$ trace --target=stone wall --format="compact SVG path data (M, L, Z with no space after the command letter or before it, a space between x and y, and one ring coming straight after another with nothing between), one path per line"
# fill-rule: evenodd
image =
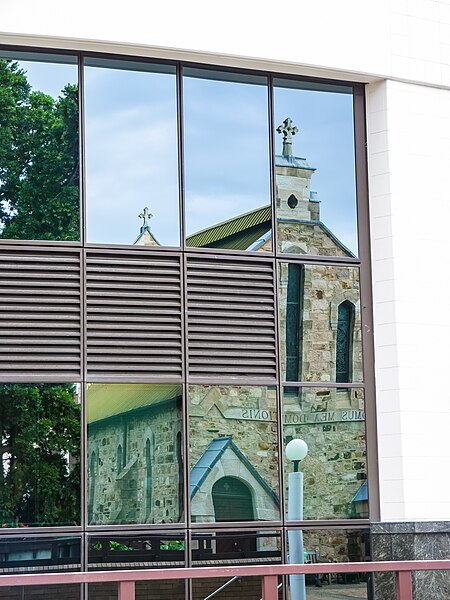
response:
M363 392L359 389L347 390L304 388L298 397L285 395L283 400L285 417L284 433L285 443L290 439L298 437L304 439L308 445L308 455L301 465L304 476L304 519L353 518L363 516L358 512L361 507L351 501L367 477L364 412ZM305 423L290 424L296 421L295 415L310 420ZM286 471L292 470L292 463L286 460ZM345 405L349 409L341 409Z
M278 460L276 410L276 390L272 388L254 386L203 386L198 385L189 387L190 441L190 467L192 468L203 454L213 439L231 435L234 442L272 489L278 494ZM268 421L231 418L224 417L228 410L233 408L261 409L268 412L270 416Z
M179 502L179 475L180 467L177 455L177 438L182 430L181 411L176 404L176 400L159 406L107 419L89 426L88 438L90 465L94 453L96 466L91 465L89 481L94 487L93 506L91 510L91 524L136 523L153 523L176 522L180 519ZM147 491L147 470L146 443L148 439L150 443L151 469L151 482L152 492L149 506L149 495ZM122 466L118 468L118 449L121 445L124 458Z
M450 522L445 521L437 522L418 522L380 523L371 525L372 539L372 560L378 561L435 560L449 559L450 540ZM413 600L448 600L450 596L450 573L445 571L413 572ZM393 574L376 574L374 578L374 600L383 600L395 598L395 582Z

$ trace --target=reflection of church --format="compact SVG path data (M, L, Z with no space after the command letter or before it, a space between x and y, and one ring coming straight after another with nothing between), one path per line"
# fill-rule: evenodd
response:
M361 508L367 501L363 397L360 391L347 388L326 388L328 382L349 383L362 381L359 285L358 269L349 266L333 267L316 264L303 265L287 259L280 267L278 275L281 365L285 382L320 381L324 388L300 388L287 385L283 397L285 439L303 437L311 450L305 464L305 518L312 519L365 516ZM181 389L175 385L94 385L88 389L88 405L90 473L89 513L91 524L176 522L182 517L182 496ZM192 520L196 522L278 520L280 515L278 480L276 397L274 390L263 387L196 386L189 389L190 441L190 495ZM283 154L276 156L276 236L278 248L289 255L311 255L331 257L353 257L351 253L320 220L320 203L311 188L311 178L315 171L304 158L292 154L292 135L296 133L289 118L277 130L284 135ZM187 245L193 247L221 248L264 252L272 250L273 238L270 206L264 206L198 232L187 238ZM143 222L136 245L159 246L149 223L150 216L147 207L140 216Z

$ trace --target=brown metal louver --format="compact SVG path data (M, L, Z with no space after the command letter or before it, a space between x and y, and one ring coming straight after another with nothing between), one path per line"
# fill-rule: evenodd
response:
M276 336L274 300L274 266L272 260L242 259L231 259L222 255L218 259L200 256L187 256L188 350L190 378L218 378L222 379L253 378L259 381L276 382Z
M123 252L88 251L86 257L87 299L87 367L88 377L99 379L123 378L128 381L148 379L181 380L182 376L181 274L180 255L135 251Z
M0 379L4 381L26 380L49 381L67 380L76 381L81 378L80 271L80 252L10 247L2 247L0 253Z

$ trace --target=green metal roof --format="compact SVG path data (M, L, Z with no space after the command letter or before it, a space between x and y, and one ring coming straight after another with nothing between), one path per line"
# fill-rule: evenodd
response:
M93 423L104 419L147 407L151 407L166 401L174 400L183 393L180 385L174 384L88 384L87 391L87 419L88 423Z
M214 247L230 249L245 250L271 228L271 206L268 205L243 214L188 236L186 242L189 247Z

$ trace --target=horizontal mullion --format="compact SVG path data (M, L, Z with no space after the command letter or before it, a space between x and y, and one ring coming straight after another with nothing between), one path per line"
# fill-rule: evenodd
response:
M37 296L36 294L31 294L28 290L19 296L5 294L3 290L0 294L0 304L2 308L8 305L10 302L13 307L22 306L29 306L32 302L35 306L38 302L43 301L47 304L64 305L80 305L80 295L72 293L66 297L54 294L50 296L48 295Z
M131 325L127 325L119 323L110 323L106 326L105 323L94 323L89 324L88 331L88 336L103 336L114 337L115 333L120 336L124 336L128 338L134 335L135 331L142 333L144 335L136 336L136 340L140 337L148 338L149 335L155 336L155 335L160 334L166 338L170 336L171 332L178 337L181 337L180 326L172 325L167 325L163 327L159 326L146 325L145 330L144 330L141 324Z
M147 356L134 356L136 355L124 356L123 354L119 356L114 356L114 360L110 362L119 363L133 363L131 364L143 363L151 365L152 364L163 364L163 365L172 363L181 364L180 357L174 356L165 356L164 360L160 360L150 361ZM91 363L95 362L108 363L105 359L103 353L99 355L94 354L88 354L88 362Z
M162 257L151 257L147 255L143 257L142 255L133 257L125 257L119 254L107 255L108 256L88 252L86 256L86 264L88 268L110 269L115 268L153 268L159 270L171 270L180 269L180 261L178 258Z
M205 354L205 348L189 349L189 357L199 356L207 362L209 362L210 358L217 357L228 357L232 358L235 357L240 358L254 355L258 357L258 360L266 358L269 359L275 359L276 355L275 351L262 350L259 348L247 348L248 351L252 349L252 354L243 352L243 350L239 347L235 346L233 349L229 348L219 349L213 349L209 347L207 350L207 354ZM246 358L242 360L248 360Z
M88 363L88 372L92 377L96 374L101 375L105 372L109 372L120 371L126 373L125 368L126 366L127 371L138 371L148 375L152 372L176 372L181 373L181 363L177 364L163 363L145 363L145 369L143 369L142 365L132 364L126 364L110 363L104 362L103 364L97 363L91 367Z
M0 364L6 364L11 361L12 362L30 361L43 362L49 362L54 361L58 363L63 362L71 362L75 363L79 361L80 357L79 353L74 352L74 353L69 355L65 354L61 356L54 354L46 354L42 353L38 354L31 354L23 353L16 355L9 354L5 355L0 353Z
M66 304L63 306L59 306L59 301L55 299L51 306L46 303L42 304L37 303L35 298L34 302L30 299L29 303L2 304L1 307L2 311L20 311L28 313L37 312L56 312L61 313L74 312L79 313L79 303L73 303L75 306L69 306Z
M46 313L33 314L32 312L13 313L11 312L4 313L2 314L0 310L0 323L4 321L13 319L17 323L30 320L34 321L37 320L45 321L62 320L80 323L80 316L78 313L72 314L65 312L61 314L49 309Z
M217 365L200 365L197 367L190 365L190 373L199 377L201 373L209 373L207 374L215 373L219 376L225 373L233 374L242 372L243 376L270 375L274 376L275 368L257 368L251 369L246 365L238 365L234 364L232 365L220 365L219 369Z
M0 356L5 353L20 354L21 356L35 354L33 353L52 354L66 354L79 355L79 351L76 345L72 343L63 345L64 347L59 348L57 344L39 345L30 343L26 346L17 345L13 346L4 345L0 343Z
M9 262L17 264L24 262L34 262L50 263L59 262L64 264L73 262L77 263L80 259L80 254L77 252L68 252L63 254L52 252L42 252L33 250L29 248L27 249L14 251L8 250L9 251L2 250L1 256L0 258L1 262Z
M198 349L200 351L205 350L223 350L223 352L232 352L234 351L239 352L242 350L255 350L255 343L245 343L240 338L234 342L222 337L220 340L201 339L200 341L190 340L189 345L189 352L192 353ZM259 351L271 351L275 354L274 343L274 337L272 337L267 340L273 343L264 343L258 342L257 347Z
M135 312L131 311L129 313L125 312L117 314L117 313L108 311L101 312L93 312L88 310L87 317L88 324L93 321L102 322L107 321L125 323L134 323L136 322L148 324L155 323L172 323L170 324L181 323L181 316L179 312L169 313L165 317L160 310L158 311L155 316L150 316L148 317L140 311Z
M193 278L188 275L188 288L196 288L204 286L219 288L220 287L234 287L238 286L238 289L244 289L261 288L268 289L273 281L273 276L267 278L267 282L263 279L258 279L253 273L253 276L244 281L240 278L232 279L234 278Z
M134 307L132 304L125 307L119 306L109 305L107 307L98 305L92 306L89 302L87 308L88 315L92 316L97 315L111 314L116 316L121 315L154 315L163 317L164 315L171 316L176 316L181 314L181 307L179 306L163 308L158 306L152 306L150 305Z
M248 297L257 296L263 296L269 300L267 301L273 300L274 296L274 292L273 288L265 287L242 287L235 285L228 287L221 287L206 282L206 284L193 287L193 286L188 285L188 300L193 296L191 295L199 294L199 297L207 298L214 296L220 296L224 302L229 297L250 296Z
M164 295L161 296L156 293L143 296L137 296L134 294L114 294L102 295L100 291L97 293L87 293L87 301L88 305L101 305L106 306L115 305L119 306L126 305L150 306L153 305L157 306L161 305L166 306L181 306L181 301L180 294Z
M189 312L189 320L200 322L214 321L216 323L219 319L236 320L236 323L239 323L241 318L248 323L249 318L253 321L253 324L267 322L273 324L274 320L273 310L271 311L267 311L249 310L245 312L241 311L219 309L218 311L210 310L197 310Z
M262 331L252 332L251 334L234 330L230 331L225 329L215 332L208 329L197 329L189 332L189 339L190 343L197 340L199 344L203 341L210 343L218 342L216 343L225 342L223 343L234 342L241 343L241 342L254 344L255 343L274 343L275 338L273 330L268 332L260 332Z
M273 323L263 326L259 322L257 329L253 324L249 324L246 328L242 323L238 323L239 327L236 327L237 324L231 321L211 321L197 322L189 320L188 329L189 327L189 333L199 333L203 331L209 334L220 333L239 333L242 335L248 335L257 340L262 335L270 334L275 332L275 327Z
M267 272L273 270L273 265L272 258L266 261L262 260L256 261L248 261L224 260L220 262L216 260L200 259L193 259L188 256L187 263L187 267L188 273L195 273L198 271L199 273L210 272L220 272L221 276L225 272L240 272L244 273L249 272Z
M147 281L138 281L134 284L128 283L114 283L114 290L111 290L109 286L112 280L106 280L102 282L96 280L88 282L87 289L88 293L94 292L99 289L109 288L107 291L117 293L118 290L123 290L126 292L132 292L136 291L136 293L143 292L151 293L153 290L157 290L158 294L170 293L172 292L180 294L181 290L179 281L168 286L167 281L161 282L161 284L157 284Z
M181 356L181 348L175 346L171 348L162 348L159 344L155 343L153 348L149 347L142 348L141 345L133 347L125 347L121 345L114 347L103 346L97 345L93 347L88 343L87 351L88 357L100 355L109 356L121 355L129 357L136 355L137 356L152 356L177 357L178 360Z
M92 336L89 336L88 347L96 347L98 346L106 348L110 346L116 347L119 346L125 348L129 346L134 347L136 346L136 338L130 339L127 335L124 340L117 336L111 341L109 334L105 339L98 338L92 339ZM152 348L156 346L158 348L178 348L181 336L172 335L167 335L163 340L153 340L139 339L138 348ZM145 337L148 338L147 334Z

